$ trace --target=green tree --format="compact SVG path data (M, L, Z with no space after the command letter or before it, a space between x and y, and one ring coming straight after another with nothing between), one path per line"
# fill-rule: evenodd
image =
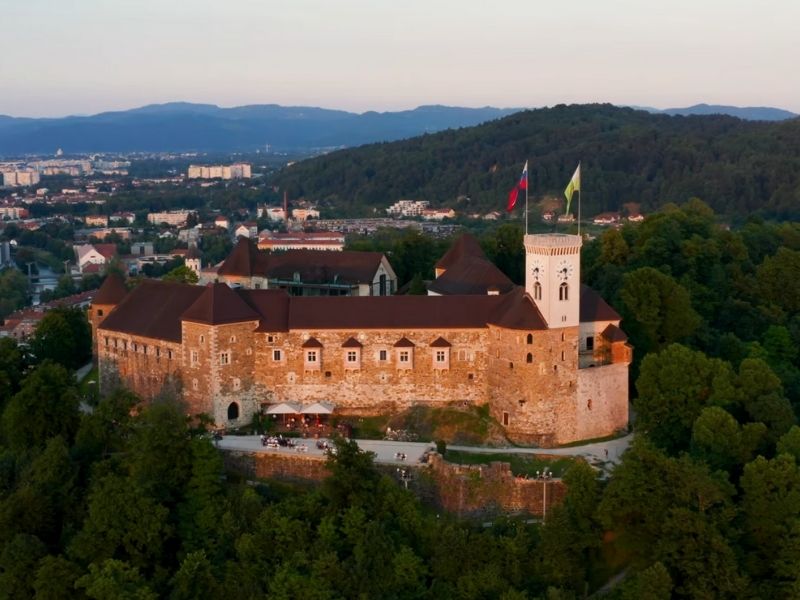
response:
M137 569L122 561L110 559L104 561L100 564L94 563L89 566L89 573L80 578L75 585L80 589L84 589L87 597L94 600L156 600L157 596L150 588Z
M743 531L746 548L745 560L748 572L753 576L756 597L794 597L800 590L800 547L797 542L800 531L800 473L793 456L782 454L770 461L761 456L746 465L741 479Z
M3 319L13 312L21 308L27 303L29 292L29 283L27 277L20 272L13 268L8 268L0 271L0 319Z
M171 581L172 591L170 595L170 600L193 600L206 597L211 598L219 597L222 591L212 572L212 565L202 550L198 550L187 555L183 560Z
M773 444L797 422L790 403L784 396L781 381L763 360L749 358L742 361L737 378L744 410L753 421L764 423L768 430L768 438Z
M757 270L756 274L760 292L765 299L788 313L796 313L800 311L800 279L797 275L800 271L800 252L786 248L779 248L775 255L766 257Z
M162 277L162 281L166 281L189 284L198 284L199 279L196 273L191 269L185 265L181 265L171 270Z
M30 343L32 353L38 361L50 359L61 364L70 369L75 369L85 364L91 358L91 330L85 314L81 309L60 307L48 311L37 326Z
M793 425L787 433L780 438L777 444L776 454L787 454L795 458L796 463L800 463L800 427Z
M79 425L79 402L74 380L64 367L46 360L26 377L19 392L13 396L5 408L2 417L2 425L6 441L11 448L19 451L42 446L52 437L61 436L68 442L72 440Z
M687 339L694 333L700 323L700 316L693 310L688 292L670 276L650 267L643 267L625 274L620 295L625 326L633 341L634 345L641 354L658 351L670 344Z
M26 366L25 355L20 347L14 339L10 337L2 337L0 340L0 411L2 411L6 400L18 391Z
M427 295L427 289L421 274L418 272L416 272L411 280L408 290L408 295Z
M38 564L33 584L36 600L69 600L86 598L84 594L75 588L75 583L83 573L82 569L76 564L66 559L62 556L46 556Z
M33 585L34 581L31 575L35 571L39 560L47 554L46 546L35 536L27 534L18 534L7 543L3 544L0 554L0 598L6 599L29 598L33 597Z
M763 423L748 423L742 427L727 411L717 406L711 406L703 409L693 426L691 444L691 452L694 457L705 461L713 470L720 469L730 472L736 467L750 461L765 436L767 429Z
M739 398L734 387L735 377L728 364L674 343L659 353L646 356L641 365L641 372L636 384L639 396L634 404L637 415L636 425L638 430L644 431L655 444L673 454L688 448L693 425L704 407L711 405L726 406L736 402Z
M171 538L172 528L168 522L169 511L146 495L139 485L129 478L110 474L92 484L88 499L88 513L81 530L72 541L68 551L70 555L86 563L100 563L108 558L125 561L133 567L143 570L151 570L163 565L163 549Z
M619 596L619 600L671 600L673 588L671 576L662 563L657 562L647 568L628 578L622 586L621 592Z

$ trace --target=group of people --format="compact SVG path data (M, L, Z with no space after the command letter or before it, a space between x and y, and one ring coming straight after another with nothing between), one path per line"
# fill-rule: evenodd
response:
M405 461L407 459L407 455L405 453L401 452L396 452L394 456L395 460L401 461Z

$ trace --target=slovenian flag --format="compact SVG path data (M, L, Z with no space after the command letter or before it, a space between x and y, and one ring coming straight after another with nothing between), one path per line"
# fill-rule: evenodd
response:
M528 161L526 161L518 184L509 192L508 199L507 211L510 212L514 209L520 191L528 190Z

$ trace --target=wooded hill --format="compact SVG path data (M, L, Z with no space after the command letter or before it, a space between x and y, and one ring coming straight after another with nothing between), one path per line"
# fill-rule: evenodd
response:
M430 200L433 206L452 206L461 212L504 208L507 191L517 182L526 159L530 160L530 193L536 200L548 195L561 197L578 161L582 161L584 215L619 210L626 202L640 202L644 211L651 211L664 204L699 196L717 212L730 217L758 213L772 217L800 219L800 118L774 123L745 121L720 115L686 117L651 114L644 111L597 104L554 107L522 112L478 126L446 131L391 143L373 144L333 153L291 165L274 176L274 184L287 188L291 197L304 196L323 207L335 207L338 213L367 215L402 198Z

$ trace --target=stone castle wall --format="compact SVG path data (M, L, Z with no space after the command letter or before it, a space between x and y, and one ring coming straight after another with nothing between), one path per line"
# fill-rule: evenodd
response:
M576 403L576 420L575 439L589 439L607 436L614 432L627 428L629 413L628 378L628 364L624 362L578 370L578 391Z
M118 381L124 382L127 387L144 399L151 399L159 394L167 382L174 382L179 388L181 377L181 361L182 349L180 344L167 342L150 338L115 332L105 332L101 331L96 337L100 389L106 389Z
M532 443L544 448L576 440L575 401L577 394L577 327L530 332L532 343L528 343L528 332L490 327L489 339L490 351L488 378L491 413L505 428L510 439L519 443ZM528 354L533 355L528 363Z
M540 517L544 515L544 506L548 511L562 503L567 489L560 478L544 481L520 478L513 475L508 463L496 462L485 465L464 466L448 463L435 453L430 456L429 465L408 465L412 470L409 488L427 501L431 502L443 510L462 516L491 516L499 514L527 514ZM256 453L225 451L223 455L226 468L248 478L319 482L330 475L325 458L298 454ZM392 475L395 469L378 465Z
M272 391L271 401L306 403L325 401L335 403L338 412L376 413L388 410L400 410L418 404L439 405L458 403L482 404L486 402L486 330L343 331L294 331L286 333L258 333L256 352L256 379L264 388ZM306 364L304 343L310 336L321 342L318 364L314 366ZM360 357L356 364L346 362L347 352L355 349L341 347L351 336L363 345L357 352ZM434 348L429 345L441 335L453 345L449 348ZM404 336L415 344L415 348L395 348L394 344ZM399 351L410 351L410 363L400 363ZM447 357L445 364L435 362L436 352L444 350ZM280 352L280 360L275 360L275 351ZM381 360L381 352L385 352L385 360Z

